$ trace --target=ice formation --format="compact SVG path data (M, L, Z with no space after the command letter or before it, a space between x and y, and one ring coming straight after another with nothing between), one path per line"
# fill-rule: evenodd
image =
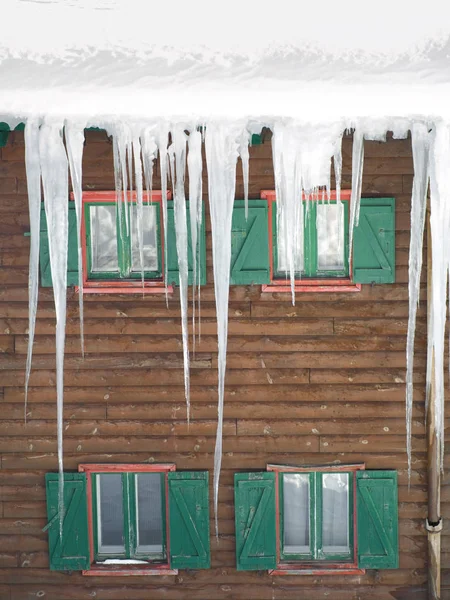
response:
M202 128L207 159L219 345L218 425L214 464L214 502L217 509L225 376L231 217L237 156L242 158L246 199L248 187L248 139L262 124L272 129L279 234L284 240L285 262L293 293L297 247L301 246L302 222L301 198L321 194L325 198L330 186L330 164L333 159L337 192L340 188L342 132L354 129L350 236L358 219L365 139L384 139L388 129L398 138L412 131L415 176L412 203L412 230L410 254L410 316L407 345L407 440L409 468L411 464L411 431L414 331L419 288L427 181L429 177L433 263L431 315L429 320L427 382L430 387L433 361L436 373L436 426L443 450L443 360L449 255L450 197L450 101L449 37L450 5L434 0L428 2L427 20L411 3L380 0L368 30L366 9L356 0L312 4L302 14L302 28L295 19L285 19L299 8L294 0L281 0L266 29L267 15L255 0L244 3L233 0L218 8L205 0L143 8L139 19L126 0L98 0L74 2L29 2L4 0L9 22L21 22L21 28L5 28L0 44L1 118L12 126L25 120L26 160L31 228L29 291L29 340L25 386L28 395L38 289L40 179L43 184L57 319L57 345L58 467L62 470L62 409L67 247L67 186L70 167L79 228L83 123L104 128L112 135L120 233L129 231L134 212L128 210L127 192L136 190L140 264L142 274L143 186L151 193L153 169L158 155L161 177L164 244L167 248L167 198L169 167L172 163L181 298L186 395L188 401L189 371L187 330L186 221L183 183L187 132L190 228L195 285L199 286L199 229L202 217ZM170 41L165 27L153 27L149 37L147 23L159 21L172 23ZM266 36L248 36L249 22L255 30L265 28ZM199 27L198 14L212 26ZM80 286L80 320L82 325L82 291ZM167 283L168 265L164 261L164 278ZM408 27L404 27L404 13L409 15Z
M218 341L218 420L215 451L214 456L214 475L213 482L216 537L218 535L218 504L219 482L222 459L222 440L224 396L228 324L228 309L231 251L231 234L232 214L235 195L236 165L240 147L242 153L242 138L245 132L245 125L237 123L229 124L215 124L211 123L207 125L205 139L205 149L208 172L208 192L211 220L213 255L214 281L216 304Z

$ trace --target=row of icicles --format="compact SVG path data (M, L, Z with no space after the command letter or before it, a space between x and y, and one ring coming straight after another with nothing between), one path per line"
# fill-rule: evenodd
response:
M136 193L138 245L143 280L144 189L151 194L154 164L159 154L165 246L167 242L167 190L169 177L172 183L177 252L178 256L185 395L188 423L190 416L190 392L188 326L188 236L185 191L186 163L189 176L189 205L193 268L194 341L196 293L199 306L200 292L199 235L202 217L202 147L205 153L207 166L218 340L218 420L214 461L214 503L216 532L218 536L217 507L222 454L222 435L227 343L232 211L234 202L237 159L242 159L247 214L250 132L245 122L209 122L202 127L161 122L139 127L118 122L105 126L113 141L114 164L117 210L127 219L128 192L134 189ZM81 252L82 168L85 123L51 121L29 118L25 126L26 165L31 233L29 284L29 341L26 370L25 399L27 403L37 305L41 202L41 182L47 223L50 260L56 315L56 372L60 534L64 515L63 486L63 388L67 277L69 172L72 183L77 222L79 278L79 306L81 351L84 355L83 310L83 278ZM409 474L411 469L411 422L413 395L413 361L416 314L419 296L423 235L429 177L431 181L431 225L433 245L433 282L432 317L429 323L427 389L431 378L431 356L434 352L436 369L436 429L443 440L443 365L450 230L450 140L448 126L439 124L430 131L423 123L411 124L414 167L415 172L412 199L409 280L409 298L410 312L407 342L407 445ZM295 249L302 241L303 227L302 195L317 195L320 191L326 197L331 185L331 159L333 159L337 197L340 203L343 124L315 127L275 121L272 125L272 145L277 204L278 235L283 235L293 303L295 299ZM353 139L352 166L352 190L350 210L350 254L354 227L358 223L364 156L364 139L384 139L385 131L369 134L356 126Z

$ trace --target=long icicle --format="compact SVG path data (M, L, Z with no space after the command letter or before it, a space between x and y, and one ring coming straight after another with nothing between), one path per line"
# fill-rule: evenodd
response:
M75 204L77 230L78 279L79 315L81 353L83 357L85 352L84 337L84 319L83 296L83 266L81 236L82 210L82 163L84 144L85 139L84 134L84 124L77 124L69 122L65 124L65 135L67 152Z
M200 251L199 243L200 241L200 233L202 222L202 143L201 132L195 129L191 131L188 140L188 144L189 150L187 159L189 176L189 205L190 223L193 269L193 292L192 297L193 313L192 317L193 335L193 351L195 357L195 345L196 341L195 330L196 302L195 294L197 285L198 293L199 313L200 315L200 292L201 270Z
M167 252L168 219L167 204L167 186L168 178L167 151L169 131L167 124L164 123L159 126L156 142L158 147L160 162L162 199L164 240L164 252ZM168 262L165 258L164 263L164 275L165 289L166 305L168 305Z
M408 481L410 481L411 473L411 456L412 452L411 437L413 398L413 371L416 318L420 295L420 280L422 267L423 247L423 240L426 212L428 184L429 150L429 137L428 129L425 124L417 123L412 126L412 148L414 168L414 176L411 203L411 228L409 262L409 316L407 336L406 355L407 370L406 375L406 420L407 442L408 474Z
M444 434L444 356L447 292L447 283L449 264L449 254L450 242L448 234L450 230L450 172L448 167L450 163L450 135L449 126L445 123L440 121L436 125L433 132L430 156L430 201L431 209L430 220L432 244L432 324L431 334L432 338L431 351L428 355L428 365L434 360L434 375L431 368L427 366L427 376L434 376L434 386L436 403L435 412L435 424L440 450L440 469L443 470ZM432 381L427 380L428 390Z
M218 496L222 457L223 416L228 324L228 308L231 253L231 227L235 190L236 167L240 137L242 130L235 126L227 127L223 124L208 123L205 136L205 149L208 168L208 184L212 234L213 263L218 335L218 420L214 460L214 479L213 483L214 497L215 527L216 536L218 540Z
M143 205L143 173L141 155L141 146L139 134L135 131L132 137L132 146L134 169L134 173L136 192L136 227L138 242L139 265L141 274L141 281L143 287L144 285L144 218L143 214L144 210ZM131 214L134 215L134 207L131 205ZM133 230L130 234L133 235ZM134 269L135 271L135 265L133 265Z
M41 194L41 171L39 157L39 123L35 120L29 119L26 124L25 133L25 156L28 196L29 204L30 232L31 236L30 241L29 276L28 286L29 296L29 306L28 345L25 380L25 394L24 415L25 423L27 419L28 390L31 371L38 296L39 251L40 243Z
M172 143L169 149L169 153L174 191L174 216L176 236L176 244L178 260L180 293L180 300L182 329L185 396L187 413L187 423L190 424L190 370L188 336L188 304L187 300L188 290L188 245L187 222L185 191L184 185L185 181L186 149L187 137L182 127L176 126L172 132Z
M47 221L50 264L56 311L56 377L57 399L57 436L59 477L58 482L58 509L60 525L60 538L62 534L64 515L63 440L64 348L65 344L67 271L68 239L68 163L62 137L62 125L57 123L48 124L44 123L40 130L39 148L44 196L45 213Z
M350 205L349 241L349 264L351 264L351 259L353 247L353 241L354 227L358 226L359 220L360 199L361 199L364 156L364 134L360 129L355 129L353 137L352 162L352 185Z

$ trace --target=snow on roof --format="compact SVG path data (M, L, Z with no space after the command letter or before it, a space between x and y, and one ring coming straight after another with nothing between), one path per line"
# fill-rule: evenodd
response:
M250 118L270 124L272 117L291 117L313 121L390 116L447 117L450 109L450 4L437 0L427 0L425 13L423 6L402 0L381 0L370 6L357 0L329 1L306 3L295 0L277 0L276 4L258 0L229 0L221 3L199 0L156 3L145 0L2 0L4 25L0 42L1 114L11 114L21 117L34 113L89 117L95 121L115 115L138 119L168 117L173 119Z

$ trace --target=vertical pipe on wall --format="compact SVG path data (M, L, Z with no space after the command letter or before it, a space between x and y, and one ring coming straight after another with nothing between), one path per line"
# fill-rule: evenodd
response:
M428 456L427 460L428 476L428 512L426 522L428 541L428 600L441 600L441 542L442 520L440 514L440 453L439 442L435 425L435 371L434 356L432 356L431 383L429 391L426 420L427 428L427 448ZM429 325L432 307L431 299L432 295L432 264L431 231L428 217L427 222L427 307L428 323Z

